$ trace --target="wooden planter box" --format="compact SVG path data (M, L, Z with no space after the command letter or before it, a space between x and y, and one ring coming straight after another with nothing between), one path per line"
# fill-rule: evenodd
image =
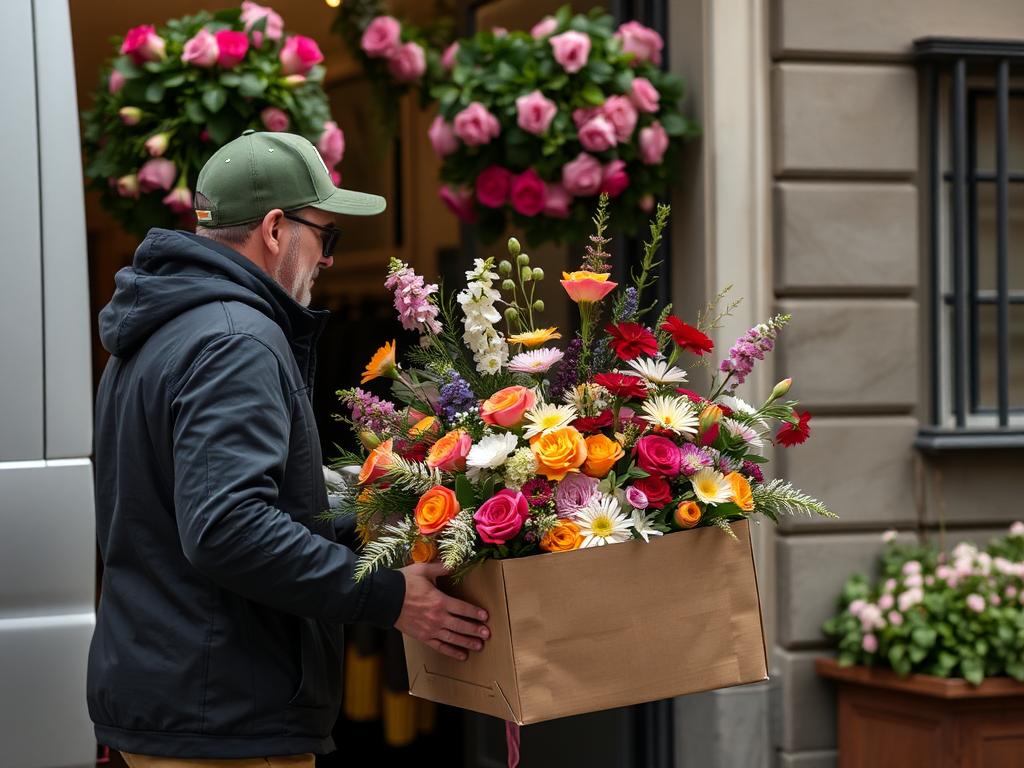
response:
M923 766L930 768L1018 768L1024 765L1024 684L1008 678L991 678L976 687L961 679L947 679L921 674L902 677L890 670L856 666L843 668L833 659L817 659L816 668L819 675L836 681L838 688L838 718L839 768L873 768Z

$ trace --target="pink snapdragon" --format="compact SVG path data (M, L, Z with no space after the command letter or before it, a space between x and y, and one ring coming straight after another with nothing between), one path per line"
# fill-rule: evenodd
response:
M415 330L422 334L427 333L438 334L442 329L441 323L436 319L440 308L430 300L430 296L438 292L438 284L426 284L423 277L415 273L408 265L396 259L392 259L388 276L384 286L394 294L394 305L399 317L402 327L408 330Z

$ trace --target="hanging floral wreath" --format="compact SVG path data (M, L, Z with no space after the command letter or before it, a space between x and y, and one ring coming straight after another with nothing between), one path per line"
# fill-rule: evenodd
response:
M332 119L321 83L323 78L322 55L314 39L285 33L283 20L274 10L246 0L240 8L173 19L160 29L152 25L137 26L117 41L118 53L103 69L94 97L94 107L83 114L86 175L101 192L102 204L129 230L143 235L150 227L194 226L192 193L199 171L216 149L248 129L297 132L317 145L336 182L341 183L336 167L344 155L344 133Z

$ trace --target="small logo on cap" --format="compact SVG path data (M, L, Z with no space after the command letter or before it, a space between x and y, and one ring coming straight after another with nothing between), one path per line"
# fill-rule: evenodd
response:
M202 222L207 222L212 221L213 216L211 210L204 210L196 209L195 212L197 217L197 221Z

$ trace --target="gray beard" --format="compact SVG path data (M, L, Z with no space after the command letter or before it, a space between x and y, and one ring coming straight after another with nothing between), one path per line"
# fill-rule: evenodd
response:
M302 269L299 253L299 232L293 230L283 259L273 277L292 298L303 307L308 307L311 301L311 286L313 277L318 270L317 265L310 269Z

